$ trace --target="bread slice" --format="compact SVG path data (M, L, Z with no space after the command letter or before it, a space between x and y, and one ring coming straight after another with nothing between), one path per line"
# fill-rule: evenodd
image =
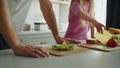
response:
M88 44L97 44L98 42L98 40L96 39L87 39L86 42Z
M120 29L112 28L111 27L107 30L112 34L120 34Z

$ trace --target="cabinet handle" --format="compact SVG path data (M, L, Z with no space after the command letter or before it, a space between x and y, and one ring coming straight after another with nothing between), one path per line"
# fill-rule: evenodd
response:
M40 44L48 44L50 42L40 42Z
M22 43L23 43L21 38L20 41Z

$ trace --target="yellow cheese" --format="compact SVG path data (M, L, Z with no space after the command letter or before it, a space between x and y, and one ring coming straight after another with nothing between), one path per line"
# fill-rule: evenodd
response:
M99 41L104 45L106 44L108 40L112 37L112 34L106 30L103 30L103 34L98 33L98 31L95 35L95 38Z

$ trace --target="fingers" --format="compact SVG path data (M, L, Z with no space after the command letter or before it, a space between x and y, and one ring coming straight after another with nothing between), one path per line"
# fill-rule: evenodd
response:
M29 48L23 47L25 48L21 48L23 49L18 51L20 52L15 52L15 55L25 56L37 58L40 56L37 54L33 52L36 51L31 48Z
M74 44L80 44L81 42L77 40L71 40L70 42Z
M59 38L61 39L57 40L57 44L62 44L64 41L68 44L72 43L75 44L80 44L81 42L80 41L69 38Z
M37 49L40 50L38 52L40 53L37 53L44 57L49 57L49 52L44 48L42 47Z
M29 52L28 56L36 58L39 58L40 56L34 52L37 50L33 50L35 51L30 51L30 54Z
M103 34L103 30L107 28L103 25L101 25L101 30L102 32L101 33Z
M102 25L97 26L96 29L97 27L97 32L101 33L102 34L103 34L103 30L107 28L105 26L101 24Z
M68 44L70 44L70 42L64 38L59 38L61 39L57 40L57 44L62 44L64 41Z
M98 32L102 34L103 34L103 31L102 27L98 27L97 29L97 33Z
M64 38L68 41L70 42L68 43L78 44L82 43L81 42L77 40L69 38Z
M48 50L46 50L42 47L37 47L35 48L34 48L30 51L32 51L32 56L37 58L42 57L49 57L49 53L46 51Z
M101 26L105 29L107 28L103 25Z
M75 40L76 45L77 44L81 44L81 42L77 40Z
M70 44L70 40L69 42L66 38L65 41L67 44Z
M15 55L24 56L32 57L36 58L43 57L48 57L49 55L50 54L46 51L48 50L46 50L42 47L35 46L27 45L25 46L21 45L16 47L15 46L15 50L14 48L13 50L15 54Z
M36 58L43 57L49 57L49 53L46 51L48 50L46 50L42 47L35 46L27 45L29 46L25 46L25 48L27 51L28 52L24 54L27 56L34 57Z

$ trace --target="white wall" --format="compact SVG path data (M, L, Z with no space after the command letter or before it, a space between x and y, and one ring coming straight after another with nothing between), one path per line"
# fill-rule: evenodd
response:
M32 29L34 29L34 22L45 22L45 21L41 12L40 7L39 9L39 4L38 0L33 0L33 2L31 6L30 10L27 17L26 22L27 24L31 24L32 25ZM67 24L68 22L68 17L69 9L69 5L65 5L53 4L53 8L56 16L57 22L58 23L63 23ZM100 22L104 24L105 24L106 20L106 1L108 0L95 0L95 18ZM52 1L58 1L56 0L49 0ZM66 27L67 29L67 26L63 26Z
M39 4L39 0L33 0L32 4L29 11L25 22L27 23L25 24L31 24L31 29L34 29L34 22L44 22L45 24L45 21L42 13L39 6L41 6ZM53 4L53 8L56 16L57 22L59 22L59 5ZM49 0L52 1L57 1L55 0Z
M95 12L95 17L97 20L105 25L106 21L106 6L107 0L95 0L95 10L94 8Z

